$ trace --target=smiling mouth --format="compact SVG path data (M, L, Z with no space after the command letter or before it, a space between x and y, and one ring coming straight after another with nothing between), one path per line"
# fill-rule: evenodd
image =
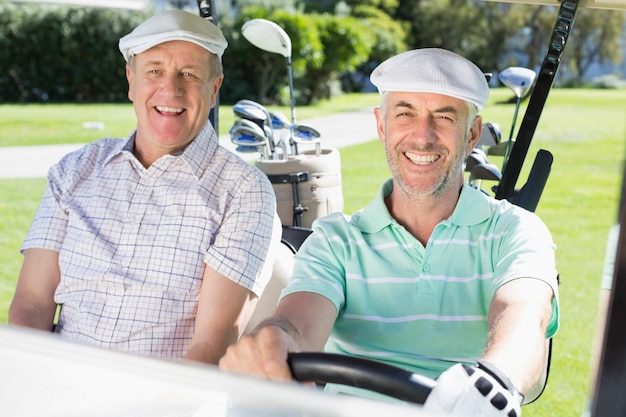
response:
M433 154L425 155L420 155L412 153L406 152L403 154L412 162L417 165L427 165L433 162L434 162L440 158L440 155Z
M156 106L156 110L160 112L162 114L180 114L185 110L182 108L172 107L160 106Z

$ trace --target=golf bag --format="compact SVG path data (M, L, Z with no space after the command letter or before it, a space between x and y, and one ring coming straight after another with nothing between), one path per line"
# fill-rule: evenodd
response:
M255 165L268 176L273 185L277 200L277 211L283 225L310 228L314 220L330 213L343 210L343 202L340 155L338 149L334 148L322 149L321 155L316 155L315 151L305 151L295 155L291 155L288 159L268 160L258 159Z

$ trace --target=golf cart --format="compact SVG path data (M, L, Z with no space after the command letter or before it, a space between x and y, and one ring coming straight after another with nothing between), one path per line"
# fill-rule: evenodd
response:
M425 415L418 406L383 404L361 399L324 396L307 388L278 385L219 373L209 367L173 364L128 356L74 345L48 335L44 336L24 330L0 328L0 371L1 377L0 404L10 415L47 414L52 410L64 415L80 414L99 415L323 415L409 415ZM527 111L514 144L509 149L510 156L498 185L496 196L520 203L537 201L548 175L551 158L537 156L527 182L519 191L514 188L540 115L560 62L561 55L573 23L578 2L562 2L551 43L534 88ZM623 415L626 408L622 394L625 389L625 337L617 318L623 311L626 293L623 283L616 279L605 341L605 347L593 415L609 417ZM351 361L302 356L305 361L314 364L300 373L298 359L296 355L291 358L294 373L304 380L321 380L322 376L312 376L306 372L321 374L320 369L329 369L331 374L344 375L350 371L354 376L329 376L358 384L387 380L387 370L377 370L375 364L366 364L371 368L346 370L343 366ZM621 235L615 277L626 274L626 238ZM434 381L408 377L417 381L414 390L422 402ZM41 400L33 403L33 380L43 385L36 392ZM73 391L74 404L67 404L62 395ZM406 376L392 373L389 380L402 380ZM112 397L121 400L119 408L112 408ZM51 367L52 371L42 376L38 370ZM625 2L614 2L613 6L626 7ZM146 414L141 406L153 406ZM389 386L385 381L381 390Z

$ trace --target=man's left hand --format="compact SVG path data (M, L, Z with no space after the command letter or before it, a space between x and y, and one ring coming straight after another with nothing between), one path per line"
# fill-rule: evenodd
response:
M424 406L424 410L446 413L451 416L476 417L520 417L523 397L514 387L510 380L493 365L485 362L479 362L475 367L462 364L456 364L441 374L437 380L437 385L429 395Z

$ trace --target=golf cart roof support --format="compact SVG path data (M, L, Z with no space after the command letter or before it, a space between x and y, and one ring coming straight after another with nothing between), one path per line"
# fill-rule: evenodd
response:
M217 14L215 5L214 0L197 0L199 11L199 15L205 19L217 25ZM216 103L214 108L210 111L209 115L209 119L214 128L217 135L219 135L218 127L219 113L218 115L219 105L219 91L216 97Z
M624 328L624 317L626 317L626 226L626 166L623 175L618 218L619 225L621 224L614 266L612 285L609 304L607 311L607 316L602 343L602 352L597 371L596 385L593 389L592 406L590 416L597 417L621 417L626 415L626 364L626 332Z
M511 200L514 196L516 183L518 179L542 111L555 78L567 40L574 22L575 15L578 5L578 1L562 1L546 54L542 64L523 119L501 180L497 188L495 198Z

